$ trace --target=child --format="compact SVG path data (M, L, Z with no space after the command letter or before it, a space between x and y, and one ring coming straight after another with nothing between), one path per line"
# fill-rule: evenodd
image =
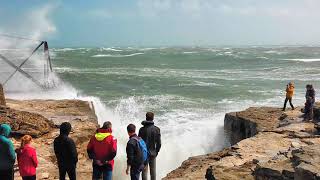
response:
M26 135L21 138L21 145L19 149L16 149L18 163L20 175L21 175L23 180L36 180L36 169L38 165L37 155L36 154L36 150L30 146L31 140L32 142L32 138L30 135Z

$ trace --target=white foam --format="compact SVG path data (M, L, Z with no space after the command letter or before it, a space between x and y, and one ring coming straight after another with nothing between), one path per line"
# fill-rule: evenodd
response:
M319 58L316 58L312 59L284 59L282 60L293 61L306 62L319 62L320 60Z
M194 54L199 52L196 51L186 51L188 52L183 52L183 54Z
M112 48L101 48L101 50L108 51L120 52L124 50Z
M120 54L101 54L93 55L92 57L98 58L101 57L113 57L117 58L126 57L130 57L145 54L143 53L134 53L132 54L128 54L124 55Z

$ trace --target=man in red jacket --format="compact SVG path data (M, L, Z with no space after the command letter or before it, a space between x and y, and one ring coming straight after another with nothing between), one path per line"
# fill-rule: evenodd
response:
M87 153L88 151L89 158L93 160L93 172L92 179L95 180L101 179L102 176L104 180L111 180L112 178L112 172L114 164L114 159L116 155L117 151L117 141L112 135L112 126L111 122L108 121L104 123L102 128L98 129L95 135L91 138L89 143L87 147Z

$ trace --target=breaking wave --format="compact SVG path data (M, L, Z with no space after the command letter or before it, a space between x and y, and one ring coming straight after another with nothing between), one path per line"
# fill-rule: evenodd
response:
M93 55L92 57L96 58L103 57L112 57L117 58L126 57L130 57L145 54L143 53L134 53L132 54L125 54L127 55L119 54L101 54Z

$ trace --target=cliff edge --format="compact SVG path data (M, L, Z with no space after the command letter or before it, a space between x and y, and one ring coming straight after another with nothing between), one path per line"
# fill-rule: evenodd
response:
M274 179L285 180L293 179L298 180L312 180L320 179L320 137L317 130L317 125L312 122L304 122L299 107L295 110L291 111L282 112L280 108L264 107L253 107L243 111L226 114L224 122L226 133L232 145L218 152L208 154L189 158L189 159L183 162L181 166L167 175L164 179L204 179L206 170L209 166L213 166L214 176L219 180L235 180L242 179L251 180L255 179L260 180ZM318 102L315 108L315 119L319 119L320 105Z

